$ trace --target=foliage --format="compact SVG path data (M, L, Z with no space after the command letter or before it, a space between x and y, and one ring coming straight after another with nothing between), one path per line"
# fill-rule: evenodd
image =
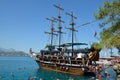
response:
M102 26L103 26L110 23L115 24L120 20L120 6L119 8L120 4L120 0L114 0L113 2L105 1L103 7L100 7L97 14L95 14L96 19L100 20L104 19L104 20L101 25Z
M105 1L103 6L99 8L98 13L95 14L95 18L98 20L101 20L102 22L100 25L100 27L104 27L106 29L102 29L104 30L100 33L101 43L103 44L108 48L116 47L116 48L120 49L120 0L113 0L112 2L106 1Z
M102 45L99 43L94 42L92 45L94 48L94 49L101 50L102 49Z

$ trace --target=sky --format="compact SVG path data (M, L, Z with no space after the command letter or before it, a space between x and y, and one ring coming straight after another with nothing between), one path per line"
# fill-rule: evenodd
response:
M81 42L86 43L90 45L93 42L97 42L100 40L94 37L95 30L97 32L97 36L99 36L99 32L102 30L99 27L99 21L85 26L79 27L81 25L85 23L90 22L95 20L95 17L92 15L98 12L98 8L104 4L102 3L106 0L0 0L0 47L5 48L7 49L12 48L19 51L24 51L28 53L29 53L29 49L32 48L34 52L39 52L40 50L45 48L45 45L49 43L49 35L48 35L44 33L45 31L50 32L51 22L45 19L48 18L57 17L58 15L58 9L53 6L54 4L56 5L60 5L63 9L64 7L64 11L61 12L62 20L66 21L65 22L62 26L63 27L62 31L66 33L62 36L63 43L69 42L71 41L69 37L71 37L70 35L70 31L65 29L65 27L71 27L69 22L71 21L71 17L65 14L67 11L68 13L73 12L73 14L78 18L74 20L76 24L74 28L78 30L78 32L74 34L76 34L76 42ZM55 23L54 26L54 27L57 31L58 24L59 23Z

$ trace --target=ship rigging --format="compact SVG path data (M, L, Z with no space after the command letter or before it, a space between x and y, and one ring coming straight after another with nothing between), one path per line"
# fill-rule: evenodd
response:
M72 27L66 27L66 29L70 29L68 30L72 31L72 35L70 36L72 36L70 44L69 42L68 42L64 44L61 44L61 37L62 33L65 33L63 32L62 31L62 23L66 23L61 19L61 13L59 12L64 11L64 9L58 5L54 5L58 10L59 11L58 18L52 17L51 19L49 18L45 18L50 21L51 21L51 29L50 27L51 31L49 32L45 32L46 34L50 34L51 38L51 40L50 45L45 46L49 49L45 50L41 50L41 54L36 56L36 61L40 67L44 69L51 70L64 73L79 75L84 75L84 74L89 72L87 71L86 70L88 69L88 65L87 67L86 64L88 61L91 65L92 60L96 61L99 57L99 51L101 50L95 50L94 48L90 49L87 48L83 49L74 49L74 46L81 45L88 45L85 43L75 43L74 39L74 35L76 31L77 32L79 31L75 29L75 22L74 20L78 18L72 13L74 12L68 13L65 14L71 17L71 19L70 26ZM57 48L56 47L53 43L54 39L54 36L59 36L59 42ZM54 23L57 22L58 22L58 30L55 30L54 27ZM77 53L78 54L80 53L84 54L87 56L82 55L84 56L81 55L81 57L77 57ZM84 26L87 25L91 23L94 23L92 22L88 23L86 23L80 26ZM72 47L72 49L63 49L66 47ZM90 57L89 58L88 53L92 52L90 53L92 53ZM67 53L68 55L67 57L64 56L65 53ZM90 72L91 74L95 75L94 72ZM72 54L73 55L70 55L68 54Z

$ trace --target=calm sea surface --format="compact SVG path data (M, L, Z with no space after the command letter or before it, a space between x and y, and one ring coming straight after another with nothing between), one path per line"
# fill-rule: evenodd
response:
M33 79L36 80L40 80L41 77L44 80L95 80L90 77L80 76L78 76L72 75L60 73L52 71L44 70L39 68L37 64L34 60L33 58L29 57L14 57L16 56L12 57L0 56L0 80L27 80L31 77L35 78Z

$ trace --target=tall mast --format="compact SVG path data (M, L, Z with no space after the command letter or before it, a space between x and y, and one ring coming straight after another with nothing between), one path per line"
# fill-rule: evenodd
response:
M63 22L65 21L61 20L61 16L60 12L65 10L58 5L54 5L59 11L58 18L53 18L58 21L58 31L57 31L59 34L59 47L60 49L61 41L61 34L64 33L60 30L62 29L61 23L65 23Z
M51 21L51 32L44 32L47 34L51 34L51 47L53 44L53 35L58 35L54 33L54 22L56 22L56 20L52 18L53 19L45 18L50 21Z
M74 40L74 31L78 31L74 29L74 25L75 25L74 19L77 19L77 17L73 15L73 12L69 13L66 13L67 16L68 14L71 18L71 23L70 21L71 28L66 28L72 31L72 57L74 53L73 54L74 48L74 44L73 46Z

